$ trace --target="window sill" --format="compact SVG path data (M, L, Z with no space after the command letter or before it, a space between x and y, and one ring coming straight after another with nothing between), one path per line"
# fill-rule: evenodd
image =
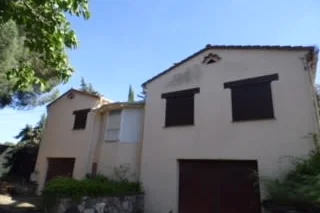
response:
M104 140L104 142L109 143L116 143L120 141L118 140Z
M236 121L232 121L232 123L241 123L254 122L258 122L269 121L273 121L277 119L274 117L272 118L267 118L259 119L245 120Z
M196 125L194 124L184 124L186 125L182 125L168 126L163 126L164 129L171 128L179 128L188 127L192 127Z
M80 128L82 129L78 128L80 129L72 129L72 131L78 131L85 130L85 128Z

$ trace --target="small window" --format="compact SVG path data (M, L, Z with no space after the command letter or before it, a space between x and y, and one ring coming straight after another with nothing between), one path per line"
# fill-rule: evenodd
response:
M74 130L85 129L86 125L87 117L87 115L90 110L91 109L84 109L82 110L78 110L73 112L73 113L75 116L73 128Z
M274 118L274 113L272 96L271 85L271 81L278 80L278 74L273 74L275 75L271 75L254 78L239 81L229 82L224 84L225 88L231 88L232 112L233 121L246 121L251 120L270 119Z
M162 98L166 98L166 106L165 125L166 127L175 126L193 125L194 123L194 94L200 92L199 88L194 88L196 89L192 89L162 94Z
M106 126L107 126L105 134L105 141L117 141L119 140L119 136L121 123L121 110L112 110L114 111L110 111L107 117L107 121Z

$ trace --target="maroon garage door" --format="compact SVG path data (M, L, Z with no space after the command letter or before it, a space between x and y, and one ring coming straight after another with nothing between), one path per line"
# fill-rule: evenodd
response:
M179 179L179 213L261 213L259 190L255 183L254 173L257 171L257 161L237 161L205 160L180 160L179 163L180 170Z
M73 173L75 158L48 158L48 167L47 171L46 180L47 181L56 177L62 176L63 177L72 177Z

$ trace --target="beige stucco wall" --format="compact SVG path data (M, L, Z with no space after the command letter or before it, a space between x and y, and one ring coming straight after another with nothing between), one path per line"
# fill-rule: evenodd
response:
M173 211L178 212L178 159L258 159L259 174L264 177L277 177L289 168L289 161L282 156L306 156L312 144L304 138L309 132L315 132L317 128L315 116L315 111L310 90L311 86L308 76L308 72L303 69L303 65L300 58L307 52L300 51L231 50L222 50L212 51L222 58L220 62L204 66L201 59L211 51L203 53L155 80L147 85L147 99L145 109L144 139L142 158L141 178L146 194L146 212L156 213ZM266 75L279 73L279 80L271 82L275 117L274 120L253 121L233 123L231 109L231 89L224 89L223 83L231 81ZM195 126L164 128L165 114L165 99L161 99L162 93L186 89L200 87L200 93L195 95Z
M129 170L127 176L132 180L138 180L140 174L141 152L141 143L142 145L141 137L136 136L137 133L140 133L137 135L142 135L143 121L143 108L131 109L123 108L121 116L120 136L122 136L119 141L112 142L108 142L104 140L105 133L108 116L107 112L101 114L100 134L99 141L96 145L96 150L94 158L93 156L95 162L98 162L98 167L97 172L108 176L114 176L114 168L118 168L122 165L128 166ZM131 128L136 131L128 131L129 125L136 125ZM140 137L140 140L135 140ZM136 119L138 115L139 119Z
M137 143L135 144L131 143L111 142L103 142L100 149L101 153L99 160L98 167L98 173L113 177L114 173L114 168L118 168L122 165L127 166L131 170L127 172L127 177L132 180L138 180L140 172L139 173L140 165L140 148L141 143Z
M38 172L37 177L39 186L38 189L38 194L41 190L45 180L47 169L47 158L54 157L72 157L76 158L73 173L73 177L79 179L84 177L86 173L91 171L91 165L89 165L90 161L88 161L89 153L92 153L91 145L94 116L94 112L89 112L87 119L86 128L82 130L73 130L74 118L73 111L81 109L97 107L100 99L76 93L74 99L69 99L65 96L55 102L55 103L48 107L47 121L42 140L41 142L35 169Z

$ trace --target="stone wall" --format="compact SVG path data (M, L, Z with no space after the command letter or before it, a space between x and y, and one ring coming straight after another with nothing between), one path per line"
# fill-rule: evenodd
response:
M104 197L98 197L94 198L90 197L84 197L78 202L72 201L72 199L62 199L56 207L51 210L51 213L144 213L144 195L140 194L141 195L128 195L124 196Z

